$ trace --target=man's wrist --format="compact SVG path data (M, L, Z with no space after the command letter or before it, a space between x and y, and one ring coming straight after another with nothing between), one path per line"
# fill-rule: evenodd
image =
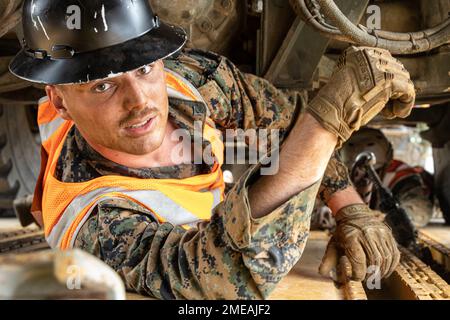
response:
M300 116L298 118L292 130L291 131L290 135L302 135L306 132L309 137L318 141L322 141L324 146L332 145L336 145L338 140L337 136L325 128L310 112L306 111Z
M282 155L280 159L280 171L288 171L285 173L294 175L298 179L302 179L309 178L308 186L316 182L322 178L326 167L333 151L337 143L337 137L328 131L309 113L305 111L298 119L296 123L282 147ZM290 163L287 166L283 165L283 160ZM296 168L297 163L301 165ZM300 143L303 147L299 148Z
M351 186L343 190L337 192L332 195L327 203L327 205L335 217L341 209L354 205L365 205L364 201L362 200L360 196L354 188Z

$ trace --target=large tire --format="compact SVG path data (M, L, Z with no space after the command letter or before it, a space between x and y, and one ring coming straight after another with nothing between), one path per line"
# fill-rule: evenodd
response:
M434 157L436 174L435 179L435 185L436 195L439 201L440 206L445 220L448 225L450 225L450 142L443 147L445 148L434 149Z
M437 191L437 195L443 215L444 218L447 225L450 225L450 180L449 182L450 176L450 166L449 166L442 176L443 179L439 189Z
M35 184L38 176L40 164L40 142L36 120L36 113L32 106L18 105L0 105L0 215L11 215L13 207L13 203L14 199L32 194L34 190Z

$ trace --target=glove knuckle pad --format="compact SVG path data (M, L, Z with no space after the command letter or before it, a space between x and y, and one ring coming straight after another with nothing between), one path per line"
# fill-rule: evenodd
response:
M329 83L321 90L308 106L310 112L323 127L338 137L338 147L363 125L365 125L381 111L392 96L394 83L398 78L405 79L404 83L409 80L409 74L398 60L392 57L387 50L365 47L358 47L350 46L339 59L334 73ZM412 95L405 89L405 85L400 85L398 92ZM398 116L398 112L389 111L389 116ZM414 103L406 104L404 109L410 109ZM405 111L400 114L410 114Z

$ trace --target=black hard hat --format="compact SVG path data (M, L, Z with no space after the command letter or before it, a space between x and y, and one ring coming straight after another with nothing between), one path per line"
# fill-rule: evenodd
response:
M187 40L185 31L181 28L163 23L154 14L147 0L24 0L22 19L24 33L23 48L10 64L10 71L18 77L35 83L52 84L84 83L94 80L102 79L135 69L171 55L180 50Z

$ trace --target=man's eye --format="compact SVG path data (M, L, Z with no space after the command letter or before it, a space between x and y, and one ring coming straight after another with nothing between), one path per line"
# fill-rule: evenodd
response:
M142 67L137 71L142 75L146 75L150 73L152 69L152 65L146 65Z
M98 85L93 88L94 91L98 93L102 93L108 90L112 87L112 84L106 83L102 83Z

